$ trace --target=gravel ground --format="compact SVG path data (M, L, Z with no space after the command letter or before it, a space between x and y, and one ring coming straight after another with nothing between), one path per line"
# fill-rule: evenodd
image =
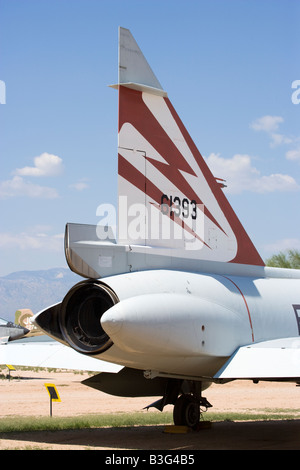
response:
M129 428L105 428L69 431L14 433L0 436L0 449L81 449L113 450L122 449L154 449L175 450L220 449L300 449L300 417L299 396L300 388L291 383L263 383L256 384L246 381L237 381L226 384L211 386L204 394L213 407L212 411L262 412L288 410L295 416L294 420L284 420L257 422L227 422L213 423L210 429L178 434L166 433L164 426L137 426ZM44 383L55 383L61 398L61 403L53 403L53 416L69 416L100 413L141 411L143 407L155 400L155 397L139 398L122 398L111 396L89 388L80 383L89 376L69 372L47 372L18 371L12 372L13 380L0 380L0 416L49 416L49 396ZM169 405L165 410L173 410Z

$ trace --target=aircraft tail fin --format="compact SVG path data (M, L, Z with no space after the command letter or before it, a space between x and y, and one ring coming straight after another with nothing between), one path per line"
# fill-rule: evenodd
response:
M223 182L214 177L173 107L167 95L152 70L129 30L120 27L119 34L119 84L112 86L119 89L118 177L119 181L119 228L118 239L119 243L151 246L189 252L189 256L205 260L229 262L264 266L264 263L222 191Z
M151 68L134 38L128 29L123 28L119 28L119 84L130 87L131 84L134 88L139 84L142 90L142 87L148 88L154 92L159 93L164 93L163 89L160 83Z

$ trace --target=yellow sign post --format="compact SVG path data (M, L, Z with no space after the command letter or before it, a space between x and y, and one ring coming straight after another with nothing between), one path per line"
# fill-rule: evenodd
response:
M52 401L61 402L61 400L57 390L54 384L46 383L44 384L49 394L50 398L50 417L52 417Z
M14 366L6 364L7 369L8 367L9 373L9 381L10 379L10 373L11 371L15 371L16 369L15 370Z

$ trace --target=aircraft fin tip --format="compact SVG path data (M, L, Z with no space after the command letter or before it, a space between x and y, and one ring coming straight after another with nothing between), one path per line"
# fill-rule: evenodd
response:
M142 85L163 91L162 87L143 54L131 33L129 29L119 27L119 84L133 83Z

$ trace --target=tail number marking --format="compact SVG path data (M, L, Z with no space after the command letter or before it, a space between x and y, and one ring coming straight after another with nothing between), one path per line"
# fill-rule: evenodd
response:
M186 198L181 199L180 197L176 196L169 196L164 193L161 197L161 210L162 214L171 216L187 218L190 217L194 220L197 218L197 204L195 200L190 200Z

